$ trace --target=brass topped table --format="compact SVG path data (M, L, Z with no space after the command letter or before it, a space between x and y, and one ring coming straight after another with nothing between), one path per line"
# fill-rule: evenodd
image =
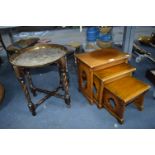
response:
M47 99L52 96L53 96L64 99L65 103L70 106L70 98L68 84L68 80L66 74L66 60L65 56L67 52L66 48L60 45L52 44L37 44L34 46L22 49L15 54L11 56L10 57L10 63L12 64L17 78L20 83L23 90L28 103L28 107L32 114L32 115L36 115L36 108L41 104ZM30 73L30 68L37 68L42 67L55 63L58 65L60 78L60 85L53 91L45 90L35 87L32 81L32 79ZM34 96L35 96L37 91L46 94L46 96L44 97L35 104L33 103L32 102L29 91L28 87L29 87L33 95ZM61 89L65 91L63 95L57 92ZM26 84L29 83L28 85Z

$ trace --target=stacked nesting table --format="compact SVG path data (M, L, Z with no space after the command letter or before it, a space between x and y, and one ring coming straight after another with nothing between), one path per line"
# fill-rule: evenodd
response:
M149 89L149 85L146 84L132 77L132 73L137 69L128 64L128 58L131 56L126 53L122 52L117 49L110 48L108 49L103 49L95 51L88 53L79 54L75 55L76 59L77 59L78 69L79 91L83 93L83 94L88 100L92 104L96 104L98 108L103 108L103 107L107 110L122 124L124 121L123 115L125 110L126 105L127 105L131 102L133 102L139 110L143 110L143 105L144 93Z

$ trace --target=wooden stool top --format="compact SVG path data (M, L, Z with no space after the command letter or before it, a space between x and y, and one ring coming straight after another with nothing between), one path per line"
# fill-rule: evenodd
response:
M0 104L2 102L4 95L4 86L3 88L2 84L0 84Z
M125 77L115 81L106 85L105 84L105 88L115 95L116 96L126 103L132 100L133 99L146 91L150 88L150 86L140 81L135 78L131 77L127 76L129 77Z
M92 68L102 65L115 61L120 60L127 58L129 58L129 54L122 52L120 50L112 48L108 48L106 49L102 49L91 52L86 53L78 54L75 55L77 59L78 59L87 65L91 68Z
M21 67L30 67L28 68L35 67L39 67L50 64L56 61L66 55L67 51L66 48L60 45L52 44L38 44L36 45L28 48L22 49L21 48L20 53L16 54L13 55L10 59L10 61L13 65Z
M125 63L124 63L114 66L101 70L95 71L94 74L95 75L104 82L113 78L117 78L119 76L123 75L127 73L130 73L136 70L137 69L131 66L132 65Z

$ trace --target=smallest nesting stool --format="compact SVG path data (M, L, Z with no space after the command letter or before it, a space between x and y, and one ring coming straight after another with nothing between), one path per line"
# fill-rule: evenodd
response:
M126 106L130 103L133 102L134 104L138 109L138 110L142 111L144 107L143 105L144 95L146 91L150 88L150 86L134 78L129 76L130 77L125 77L115 81L106 85L105 86L104 90L102 103L104 108L108 110L118 121L121 125L122 124L124 123L124 119L123 117L125 110Z

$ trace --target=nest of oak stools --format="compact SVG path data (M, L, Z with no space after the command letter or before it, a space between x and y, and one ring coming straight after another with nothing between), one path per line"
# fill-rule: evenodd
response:
M78 68L78 74L79 86L79 90L84 94L91 104L95 103L94 102L93 91L93 78L94 72L100 70L116 65L127 62L128 60L129 55L120 51L116 49L109 48L107 49L98 50L96 51L87 53L77 54L75 56L77 60Z
M128 64L128 59L130 56L126 53L125 53L113 48L108 49L104 49L95 51L90 53L79 54L75 55L77 59L78 69L79 89L83 94L87 98L91 104L96 104L98 108L105 108L122 124L124 121L123 115L125 110L126 105L132 100L138 108L142 111L144 94L150 87L146 84L132 77L132 73L137 69L132 66ZM131 88L129 93L128 90L129 86ZM126 97L120 95L123 93ZM118 86L115 88L115 84Z

